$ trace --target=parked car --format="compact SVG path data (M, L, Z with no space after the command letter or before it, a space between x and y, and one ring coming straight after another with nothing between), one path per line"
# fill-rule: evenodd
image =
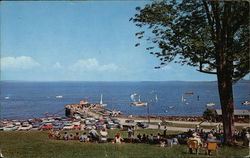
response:
M42 124L41 130L51 130L53 128L52 124L44 124L43 126Z
M108 124L106 125L107 129L114 129L119 128L119 125L117 124Z
M73 124L68 124L64 125L62 129L65 130L71 130L75 127L74 126Z
M74 125L73 129L76 130L80 130L81 128L81 126L79 125Z
M55 129L59 130L63 128L63 124L61 123L57 123L53 124L53 129Z
M120 120L116 118L111 118L111 119L115 124L119 124L120 122Z
M133 120L125 120L125 123L135 123L135 121Z
M148 128L149 126L150 125L146 122L139 122L136 124L140 127L144 128Z
M10 125L11 126L7 126L3 127L3 131L13 131L18 129L18 126Z
M100 130L104 128L104 124L97 123L96 125L95 125L97 130Z
M20 131L25 130L30 130L32 127L32 125L28 124L29 125L25 124L23 125L18 127L19 132Z
M34 124L30 130L40 130L40 126L41 127L39 124Z
M71 123L76 126L80 126L80 121L76 120L75 120Z
M86 130L91 130L93 126L94 125L86 124L85 129Z

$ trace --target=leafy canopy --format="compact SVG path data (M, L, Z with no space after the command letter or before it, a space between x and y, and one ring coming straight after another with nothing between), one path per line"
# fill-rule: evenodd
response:
M227 1L223 2L213 1L191 1L187 0L179 1L170 1L164 0L162 1L158 1L147 4L144 8L136 7L137 13L131 20L143 30L136 33L137 39L146 39L151 45L145 49L160 59L162 64L155 68L159 68L171 62L179 63L183 65L185 64L191 66L198 67L197 71L213 74L217 74L217 71L220 66L228 64L232 70L232 81L237 81L249 73L249 36L249 3L242 1ZM226 63L219 59L219 55L221 52ZM134 46L140 46L139 42Z

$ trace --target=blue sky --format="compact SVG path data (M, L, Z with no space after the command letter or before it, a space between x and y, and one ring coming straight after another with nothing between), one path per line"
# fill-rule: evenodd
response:
M1 2L1 80L16 80L39 81L171 81L175 80L186 81L211 81L216 80L216 76L199 73L192 67L176 65L171 63L163 69L155 70L154 67L159 65L160 61L156 58L145 51L145 47L133 47L138 41L134 34L140 30L128 19L136 13L135 6L142 6L150 2L138 1L110 1L106 2L98 1L84 1L72 2L66 1L62 2L58 1L54 2L19 2Z

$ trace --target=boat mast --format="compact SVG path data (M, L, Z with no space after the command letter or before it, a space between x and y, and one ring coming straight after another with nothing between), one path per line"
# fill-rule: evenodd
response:
M100 104L103 104L102 97L102 93L101 96Z

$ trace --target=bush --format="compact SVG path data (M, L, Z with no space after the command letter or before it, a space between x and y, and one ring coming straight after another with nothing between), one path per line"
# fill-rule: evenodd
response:
M216 121L218 117L217 113L216 113L215 109L209 109L207 108L203 113L203 117L204 119L209 121L216 122Z

